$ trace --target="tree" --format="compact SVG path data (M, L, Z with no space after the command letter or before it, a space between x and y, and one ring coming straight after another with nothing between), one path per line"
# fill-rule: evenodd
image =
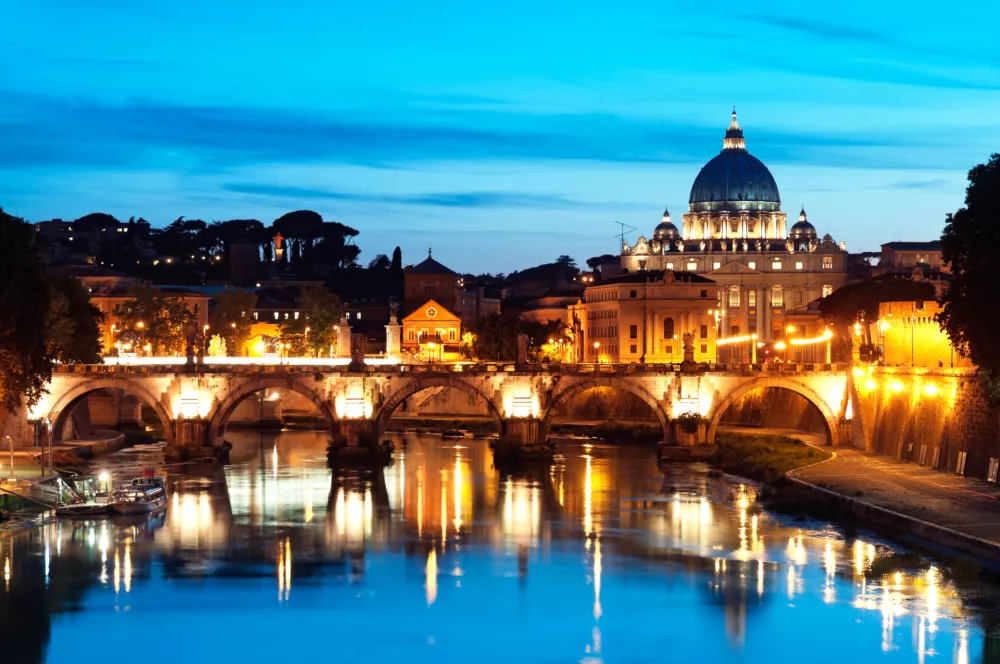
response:
M396 246L393 251L390 265L390 269L394 272L402 272L402 263L401 250L399 246Z
M237 356L241 355L243 347L252 334L253 320L253 311L258 297L255 293L237 289L227 289L215 298L216 302L211 314L210 327L212 333L221 336L230 355Z
M559 321L552 321L542 323L505 317L498 313L472 322L467 325L461 341L462 353L471 358L488 361L516 361L518 352L517 337L522 333L528 335L528 361L537 362L544 360L554 361L557 354L548 350L548 339L562 339L565 333L564 324Z
M377 254L368 264L368 269L373 270L388 270L391 266L391 262L388 256L384 254Z
M114 310L117 328L121 332L135 337L137 345L142 346L149 345L148 353L155 355L181 353L186 350L186 330L191 318L181 298L168 296L158 289L147 285L136 285L129 290L130 299L116 306Z
M50 309L51 290L44 273L44 267L34 243L35 229L23 220L7 215L0 207L0 405L5 412L13 412L24 403L29 408L36 405L50 379L53 362L47 351L46 326Z
M329 350L330 346L336 343L336 327L340 317L339 297L320 285L302 287L299 298L299 302L304 314L297 319L290 318L279 323L280 342L290 344L289 352L294 355L309 353L314 356L320 356Z
M561 255L555 260L556 264L562 265L572 269L576 269L577 265L575 259L568 255Z
M619 257L611 254L606 254L593 257L587 259L586 264L591 270L597 270L602 264L612 262L619 260Z
M996 334L1000 324L1000 312L995 305L996 270L1000 262L1000 154L993 154L987 163L975 166L968 174L969 184L966 191L965 206L947 217L945 228L941 238L942 258L950 266L953 277L952 283L941 299L942 309L939 320L956 349L979 367L991 404L1000 403L1000 337Z
M105 317L90 301L89 293L79 280L71 277L57 277L50 279L52 294L48 319L46 327L48 352L53 358L64 364L100 364L102 352L100 325Z

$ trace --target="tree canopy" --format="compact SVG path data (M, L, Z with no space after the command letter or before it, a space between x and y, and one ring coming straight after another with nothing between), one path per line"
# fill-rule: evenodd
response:
M1000 154L993 154L987 163L975 166L969 173L964 207L949 215L941 239L942 258L949 264L953 277L951 285L941 299L943 307L939 320L957 350L972 360L986 377L995 382L1000 378L1000 312L996 305L996 271L1000 263ZM991 390L991 402L1000 400L993 397L997 390Z
M216 296L210 320L210 334L217 335L225 339L227 351L230 356L239 356L242 352L243 346L251 336L253 323L253 312L257 299L257 294L239 289L228 289Z
M150 348L148 352L153 355L166 355L185 352L185 333L191 317L181 298L168 296L158 289L147 285L135 285L130 290L130 299L116 306L114 311L122 336L128 336L134 346L142 347L148 344Z
M0 207L0 404L8 411L15 411L23 401L30 408L38 402L51 376L52 358L48 351L46 330L49 319L51 290L45 275L44 267L34 244L35 232L33 227L21 219L9 216Z
M304 315L296 319L290 318L279 323L280 342L289 344L291 353L301 355L307 352L314 356L320 356L327 352L332 344L336 344L336 332L335 327L339 321L340 313L339 298L321 285L312 285L302 288L299 299Z
M466 327L462 342L462 350L468 357L488 361L516 361L518 352L517 337L522 333L528 335L528 360L534 362L543 360L556 361L555 358L545 358L545 346L550 338L561 338L565 333L564 324L559 321L540 322L516 319L496 314L470 322Z
M89 294L80 281L72 277L51 278L51 295L49 315L46 327L47 335L47 350L52 358L64 364L101 364L101 338L100 325L104 318L103 314L91 303Z

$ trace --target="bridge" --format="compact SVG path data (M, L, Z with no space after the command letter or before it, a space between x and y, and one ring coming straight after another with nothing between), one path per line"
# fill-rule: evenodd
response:
M830 445L850 443L852 406L851 371L847 365L821 364L708 365L704 364L527 364L497 363L360 366L291 364L171 364L133 365L65 365L56 369L47 393L28 415L29 420L49 422L56 441L72 433L69 418L77 403L97 390L112 390L152 409L161 422L168 445L182 448L220 445L228 420L239 403L251 395L272 389L287 389L311 400L326 421L332 436L344 435L350 444L363 430L381 440L394 411L409 397L429 388L451 388L481 399L496 422L497 432L516 445L544 444L559 407L589 389L599 387L630 392L647 404L662 428L664 442L680 445L713 444L719 422L726 409L744 394L760 388L788 389L807 399L821 413ZM680 416L691 413L698 415L696 434L678 427Z

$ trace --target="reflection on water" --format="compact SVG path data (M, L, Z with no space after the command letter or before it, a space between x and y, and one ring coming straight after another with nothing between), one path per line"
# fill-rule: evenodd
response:
M306 432L235 435L230 466L172 471L170 510L153 521L57 521L0 540L5 585L0 603L0 635L5 661L89 661L96 652L136 652L152 646L159 657L189 662L283 659L423 659L439 661L694 660L705 662L843 661L990 662L992 615L976 613L936 567L877 578L865 574L886 548L871 538L847 540L832 526L788 521L760 509L755 486L710 477L704 468L685 466L658 469L649 450L565 443L553 466L506 476L497 473L486 442L411 435L397 441L397 461L383 472L327 470L323 435ZM137 471L153 462L149 450L102 461Z

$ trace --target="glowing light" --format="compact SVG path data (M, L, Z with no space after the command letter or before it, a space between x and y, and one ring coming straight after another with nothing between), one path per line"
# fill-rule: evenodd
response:
M876 389L877 385L875 381L873 379L869 378L868 377L865 384L865 388L870 391Z
M106 471L101 471L98 476L99 481L102 483L106 483L109 481L110 477L109 473Z
M774 348L777 350L784 350L788 347L786 345L783 341L779 341L774 344Z
M722 339L718 339L716 342L717 345L726 345L736 343L744 343L749 342L756 338L755 335L744 335L740 336L730 337Z
M903 391L903 384L897 380L893 380L890 385L891 390L897 393Z
M428 606L434 605L437 595L437 558L435 549L431 548L427 559L425 571L426 581L426 601Z
M930 396L934 396L938 393L938 389L935 385L931 384L925 384L923 389L926 395Z
M854 377L859 378L860 378L864 375L864 371L863 370L859 368L854 368L853 373Z
M786 328L786 332L790 333L794 333L797 331L797 327L794 325L788 325Z
M797 346L824 343L830 340L833 336L832 331L826 330L823 334L817 337L805 339L792 339L789 343Z

